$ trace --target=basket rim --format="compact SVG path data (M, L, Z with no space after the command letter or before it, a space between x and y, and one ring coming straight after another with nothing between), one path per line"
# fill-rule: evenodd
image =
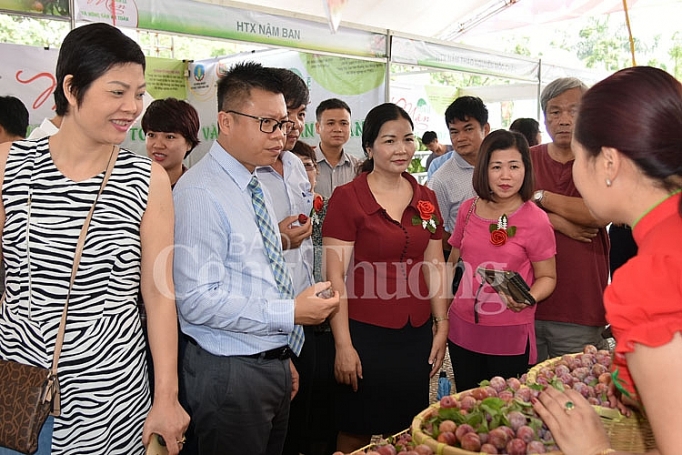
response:
M613 447L618 450L638 453L644 451L650 450L655 447L655 439L649 423L645 415L637 410L633 410L632 416L628 417L622 414L619 410L602 406L592 406L599 416ZM536 384L536 378L542 368L549 367L553 367L562 360L564 356L558 356L544 361L531 368L527 374L527 384ZM585 353L579 352L565 355L575 357Z
M363 455L367 452L364 452L382 444L374 442L370 442L371 443L353 451L348 455ZM410 432L411 428L408 428L401 431L390 436L391 438L395 438ZM388 438L382 438L382 440L386 440Z

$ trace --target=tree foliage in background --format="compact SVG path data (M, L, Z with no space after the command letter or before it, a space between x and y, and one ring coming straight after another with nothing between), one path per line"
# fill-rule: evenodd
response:
M612 15L585 18L574 27L560 28L556 27L544 38L548 44L543 52L532 52L533 37L520 34L509 33L501 37L502 51L522 56L560 60L552 53L552 49L561 50L563 54L574 55L582 64L584 68L612 72L632 65L632 58L627 27L619 17L614 19ZM682 32L675 32L667 42L661 34L656 35L647 42L634 37L636 64L654 66L668 71L676 77L682 80ZM509 82L490 77L448 72L433 72L431 79L432 83L461 87L474 86L484 86ZM663 43L671 43L667 54L672 60L668 62L662 60L661 56L664 52Z
M63 40L70 30L70 23L66 21L53 20L23 16L0 15L0 42L19 44L50 48L58 48Z
M592 18L585 28L581 29L578 35L580 39L575 49L577 57L584 63L587 68L602 69L608 71L615 71L628 65L628 59L629 45L627 36L624 36L621 29L612 32L608 18L601 19Z
M603 18L589 18L587 24L579 33L580 39L576 48L576 54L585 64L587 68L603 69L609 71L615 71L632 65L632 59L629 38L625 24L613 27L610 21L610 15ZM657 59L655 55L661 44L662 39L661 35L655 35L652 42L646 43L634 37L635 56L638 64L650 65L667 70L665 63Z
M524 56L529 57L533 57L529 47L530 39L529 37L520 37L515 43L513 53Z
M678 80L682 80L682 33L678 31L674 33L673 38L673 44L670 50L669 49L669 54L672 59L673 63L672 73Z
M207 39L145 31L133 32L125 31L128 35L132 34L147 56L170 58L181 60L194 60L229 55L241 52L261 49L264 47L245 43L235 43L217 39ZM0 42L52 48L58 48L63 40L70 30L70 23L65 21L45 19L38 17L0 14Z
M575 60L567 65L579 65L584 68L612 72L632 65L632 59L628 31L621 12L595 17L588 17L567 21L560 28L553 24L547 24L529 33L528 28L502 32L493 35L496 49L521 56L539 58L551 62L563 62ZM636 63L640 65L650 65L668 71L679 79L682 79L682 33L656 29L643 39L638 37L638 32L642 32L643 23L640 21L633 24L633 28ZM479 45L475 41L469 44ZM528 35L535 32L535 36Z

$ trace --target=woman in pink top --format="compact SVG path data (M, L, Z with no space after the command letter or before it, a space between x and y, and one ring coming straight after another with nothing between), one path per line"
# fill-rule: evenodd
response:
M556 284L555 261L556 247L554 233L546 213L530 201L533 187L533 172L527 140L520 133L498 130L488 135L482 143L473 177L473 185L478 197L464 202L460 208L455 229L449 241L453 248L448 261L455 264L461 255L465 266L464 274L449 311L449 327L448 346L458 391L477 387L479 382L494 376L515 377L525 373L536 360L534 321L535 306L516 302L510 297L498 294L489 284L482 284L476 269L480 266L490 269L517 271L530 286L530 292L536 302L550 295Z
M616 394L621 402L644 409L654 434L656 449L646 453L663 455L680 454L682 445L682 323L682 157L682 84L663 70L644 66L624 69L595 85L583 95L574 132L573 145L575 152L573 171L575 183L589 209L597 219L630 225L638 248L637 254L617 270L604 294L606 317L612 328L616 343L611 374ZM535 403L535 408L550 429L562 452L567 455L591 455L626 454L612 448L598 416L581 394L569 389L565 394L548 387Z

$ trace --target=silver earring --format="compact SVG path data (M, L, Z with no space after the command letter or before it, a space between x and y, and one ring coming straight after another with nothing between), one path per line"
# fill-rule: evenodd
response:
M612 181L610 179L606 179L606 185L607 187L611 187L612 185Z

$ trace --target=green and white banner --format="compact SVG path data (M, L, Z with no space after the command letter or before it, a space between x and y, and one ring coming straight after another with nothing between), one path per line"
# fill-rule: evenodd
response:
M149 57L146 57L147 66L145 73L145 78L147 85L147 92L155 99L171 97L183 100L186 99L186 71L187 63L179 60Z
M315 132L315 109L321 101L330 98L338 98L343 100L351 107L351 138L345 150L357 156L363 156L361 145L362 128L366 113L375 106L385 101L385 64L368 61L321 55L303 53L287 50L271 50L260 52L240 54L226 57L196 61L189 64L188 100L199 112L201 123L200 139L202 142L189 157L191 163L198 161L208 150L218 134L216 122L217 112L217 81L221 75L236 63L249 60L258 62L266 66L287 68L298 74L308 84L311 100L307 112L305 129L300 139L312 145L317 145L318 138Z
M429 42L397 36L393 36L391 46L391 58L392 62L449 70L483 74L507 78L511 78L530 81L538 81L539 65L538 60L523 59L523 57L513 56L477 49L471 49L461 46L454 46Z
M229 7L199 1L177 0L76 0L76 21L104 22L119 26L234 40L245 41L259 44L334 53L352 56L385 58L387 37L385 33L374 33L340 26L336 33L331 33L328 24Z

